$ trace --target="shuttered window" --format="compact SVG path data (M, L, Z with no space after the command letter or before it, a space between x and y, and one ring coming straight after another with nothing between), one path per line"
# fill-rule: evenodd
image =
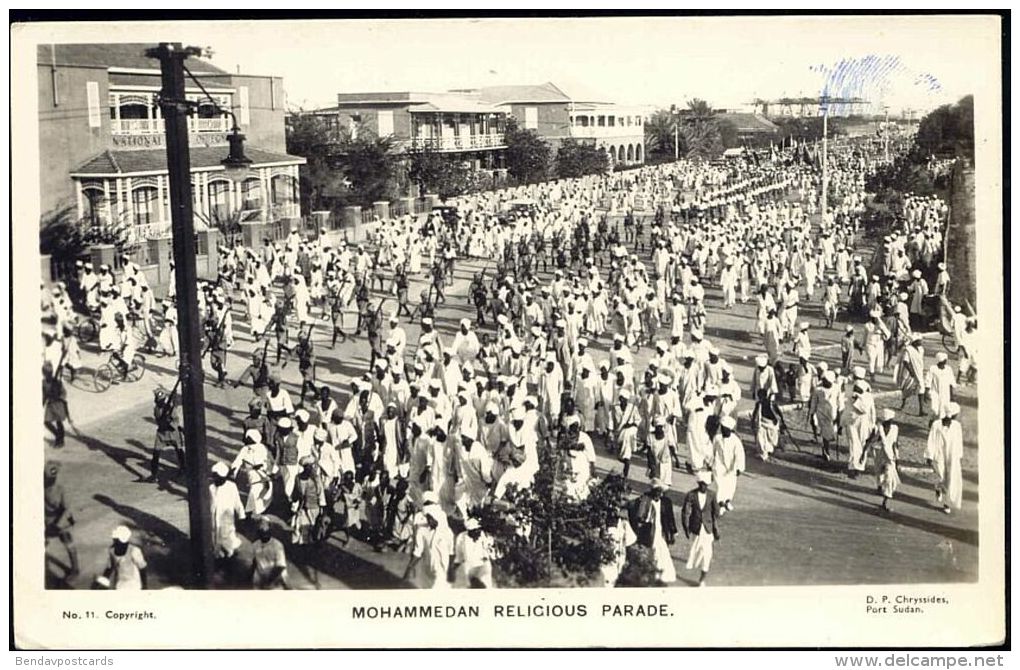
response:
M380 137L385 137L393 134L393 112L388 110L386 111L378 111L378 124L377 135Z
M525 120L524 127L527 129L538 129L538 113L537 107L525 107Z
M99 88L98 82L92 81L88 81L87 87L88 124L90 128L97 128L101 127L101 114Z
M249 94L249 90L247 86L241 86L238 90L239 104L240 112L239 116L241 125L246 126L250 124Z

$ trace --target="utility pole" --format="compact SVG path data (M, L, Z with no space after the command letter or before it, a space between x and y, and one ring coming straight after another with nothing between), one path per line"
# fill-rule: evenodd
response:
M890 130L889 125L889 108L887 104L884 108L885 114L885 124L883 133L884 145L885 163L889 164L889 134Z
M827 134L827 123L829 107L827 99L823 98L823 124L822 147L822 176L821 211L822 225L825 225L828 206L828 173L827 150L828 145Z
M162 83L159 101L165 123L166 145L173 241L172 247L176 270L176 287L180 352L180 381L184 426L193 586L207 588L213 574L212 530L203 382L201 328L197 296L196 242L194 228L190 174L190 157L187 119L189 107L185 97L184 61L191 55L200 55L201 51L193 46L185 48L179 43L161 43L158 47L146 50L146 56L160 60Z
M679 162L679 135L678 131L679 115L679 111L675 105L671 105L670 112L673 119L674 139L674 160Z

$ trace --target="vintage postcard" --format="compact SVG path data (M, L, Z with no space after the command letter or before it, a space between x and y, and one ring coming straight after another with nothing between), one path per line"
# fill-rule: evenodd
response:
M897 14L876 16L575 16L132 22L12 22L13 447L12 452L13 640L20 649L639 647L958 647L1002 644L1006 634L1004 348L1002 16Z

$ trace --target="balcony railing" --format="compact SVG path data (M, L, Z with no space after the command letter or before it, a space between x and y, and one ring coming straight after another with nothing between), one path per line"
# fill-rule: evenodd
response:
M164 119L111 119L112 134L121 135L139 135L160 134L164 132ZM229 123L226 117L218 118L188 118L188 130L192 133L221 133L229 131Z
M111 119L112 127L112 132L116 134L152 134L164 132L164 124L162 119Z
M643 135L643 127L634 125L630 126L574 126L570 128L570 137L583 138L619 137L631 135L638 136Z
M427 138L421 137L413 138L409 143L410 148L430 148L437 151L461 151L487 149L505 147L504 135L499 133L451 136Z

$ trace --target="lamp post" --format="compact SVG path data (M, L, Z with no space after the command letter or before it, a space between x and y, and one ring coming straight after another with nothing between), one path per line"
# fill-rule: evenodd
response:
M828 206L828 173L827 150L828 146L827 131L827 123L829 108L829 102L827 97L823 97L821 101L823 105L822 161L822 174L821 215L822 225L825 225Z
M162 87L159 102L165 122L167 161L173 241L172 248L176 271L176 287L180 352L180 382L183 414L193 586L207 589L213 574L213 534L210 499L208 454L206 444L202 358L201 325L197 297L196 241L193 217L189 142L187 122L188 112L195 104L185 98L185 61L188 57L200 55L203 51L195 47L184 47L179 43L160 43L158 47L147 49L144 55L160 61ZM243 154L243 136L239 132L235 119L233 131L228 138L230 147L228 157L222 162L232 177L252 163Z
M673 115L674 145L674 158L675 162L679 161L679 136L678 129L679 113L675 105L671 105L670 110L672 117Z
M884 160L887 165L889 162L889 134L890 130L889 123L889 106L884 104L884 109L885 121L883 130L884 150Z

